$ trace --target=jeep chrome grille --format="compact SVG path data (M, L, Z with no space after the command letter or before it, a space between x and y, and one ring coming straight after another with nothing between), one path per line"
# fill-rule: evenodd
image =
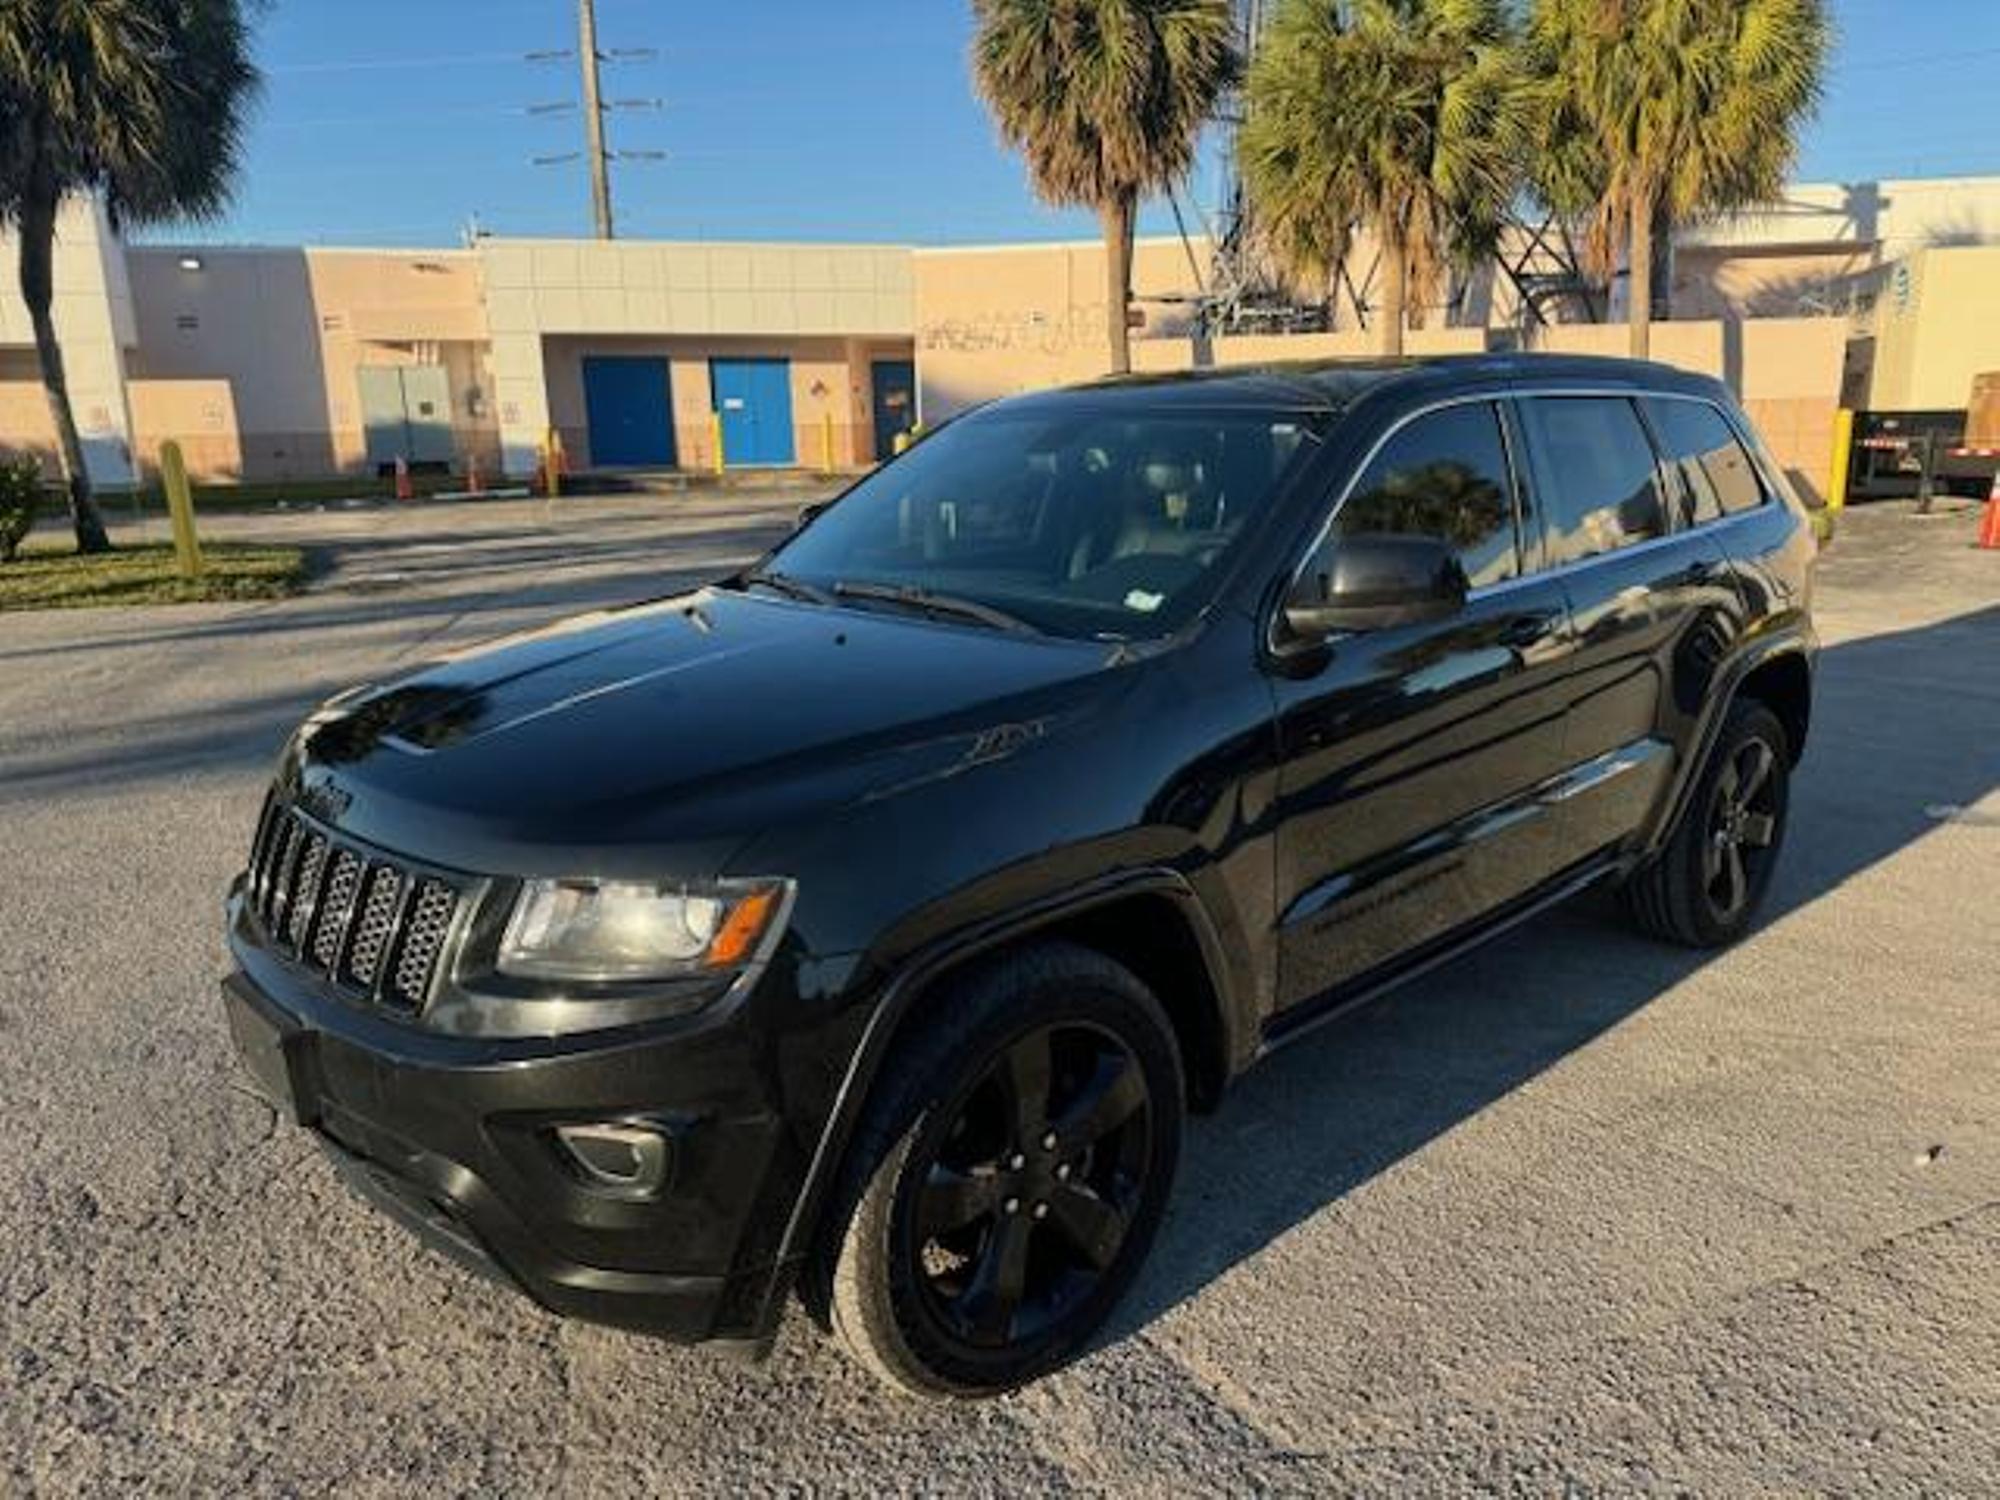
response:
M415 1012L427 1003L450 934L466 893L462 886L440 875L417 869L361 845L347 843L273 797L265 810L252 851L246 899L272 945L345 989L392 1009Z

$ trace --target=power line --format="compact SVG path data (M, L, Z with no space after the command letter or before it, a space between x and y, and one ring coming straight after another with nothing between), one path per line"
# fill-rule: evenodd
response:
M459 66L492 66L516 64L521 60L521 53L464 54L424 57L386 57L271 64L262 66L263 73L274 75L335 73L367 71L434 69Z
M583 158L588 164L594 227L597 238L608 240L615 236L610 163L617 161L653 162L666 159L666 152L655 149L614 150L608 139L607 120L612 111L663 110L666 101L657 97L604 98L600 73L603 65L652 61L660 55L653 47L604 47L599 43L594 0L577 0L578 41L574 49L552 49L526 53L527 62L554 62L575 59L580 67L581 101L553 101L526 106L523 112L537 117L581 111L586 129L583 151L540 154L530 159L535 166L563 165Z
M400 55L263 64L262 72L273 75L500 66L520 62L519 52L443 54L419 57ZM1838 63L1835 70L1870 71L1919 66L1954 64L2000 56L2000 45L1909 54L1887 58L1870 58ZM723 54L762 49L762 44L712 44L675 47L676 54L695 53ZM608 49L603 55L608 60L626 62L658 59L659 50L651 47ZM876 50L876 43L842 45L826 43L816 44L817 51ZM572 54L566 49L528 54L533 60L566 60Z

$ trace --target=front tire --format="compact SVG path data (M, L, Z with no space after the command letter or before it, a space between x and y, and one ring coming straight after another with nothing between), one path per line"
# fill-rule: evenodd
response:
M1012 1390L1079 1355L1133 1279L1158 1229L1177 1163L1184 1115L1182 1066L1172 1027L1156 999L1129 971L1092 949L1054 942L1027 948L951 981L927 999L933 1017L886 1061L881 1090L859 1129L827 1237L826 1298L832 1327L855 1359L894 1388L921 1396L976 1397Z
M1738 700L1730 706L1713 751L1673 834L1654 861L1633 875L1623 892L1627 909L1639 925L1652 935L1691 947L1710 948L1732 943L1748 929L1766 894L1783 841L1789 802L1790 749L1784 727L1769 707L1757 700Z

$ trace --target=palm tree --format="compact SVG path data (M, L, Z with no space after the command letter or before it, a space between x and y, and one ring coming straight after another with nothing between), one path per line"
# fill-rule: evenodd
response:
M1238 70L1231 0L971 0L977 30L972 48L975 82L1007 143L1024 154L1035 193L1052 205L1092 207L1102 221L1107 257L1107 328L1113 373L1130 369L1128 326L1134 217L1139 199L1183 179L1193 164L1199 134Z
M52 264L56 217L66 197L99 193L117 225L213 217L225 206L236 165L242 123L259 78L249 58L245 0L0 0L0 224L18 230L20 287L32 324L40 368L56 429L79 550L92 553L109 547L83 457L52 314Z
M1601 274L1610 275L1621 247L1627 250L1632 354L1647 356L1653 312L1654 240L1680 222L1776 199L1795 158L1798 127L1816 103L1832 34L1824 0L1535 0L1527 36L1542 126L1535 174L1538 191L1558 213L1589 219L1588 249Z
M1432 302L1448 265L1469 263L1491 250L1520 183L1527 122L1508 0L1280 0L1251 67L1238 153L1253 225L1294 274L1324 280L1345 254L1353 228L1365 225L1378 244L1383 290L1377 310L1382 352L1400 355L1409 305Z

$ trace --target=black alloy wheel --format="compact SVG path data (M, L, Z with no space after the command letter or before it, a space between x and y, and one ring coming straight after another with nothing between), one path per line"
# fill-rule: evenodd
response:
M1705 892L1717 921L1728 923L1741 916L1755 891L1760 888L1777 836L1777 754L1769 743L1753 736L1736 745L1715 780L1708 819L1703 866Z
M1768 890L1785 835L1791 758L1784 727L1768 705L1756 700L1740 700L1730 705L1714 746L1676 826L1655 858L1632 875L1622 892L1627 909L1642 928L1656 936L1694 947L1716 947L1734 940L1747 930Z
M1050 941L1006 955L921 1000L928 1015L888 1060L849 1157L844 1182L823 1229L821 1256L807 1294L858 1360L899 1390L927 1396L980 1396L1015 1388L1079 1355L1136 1274L1159 1225L1177 1163L1184 1108L1181 1061L1173 1028L1155 998L1131 973L1098 951Z
M940 1132L918 1145L918 1183L903 1239L928 1309L949 1336L977 1349L998 1349L1043 1335L1088 1300L1124 1244L1151 1152L1152 1107L1144 1072L1129 1047L1109 1031L1086 1025L1035 1027L994 1059Z

